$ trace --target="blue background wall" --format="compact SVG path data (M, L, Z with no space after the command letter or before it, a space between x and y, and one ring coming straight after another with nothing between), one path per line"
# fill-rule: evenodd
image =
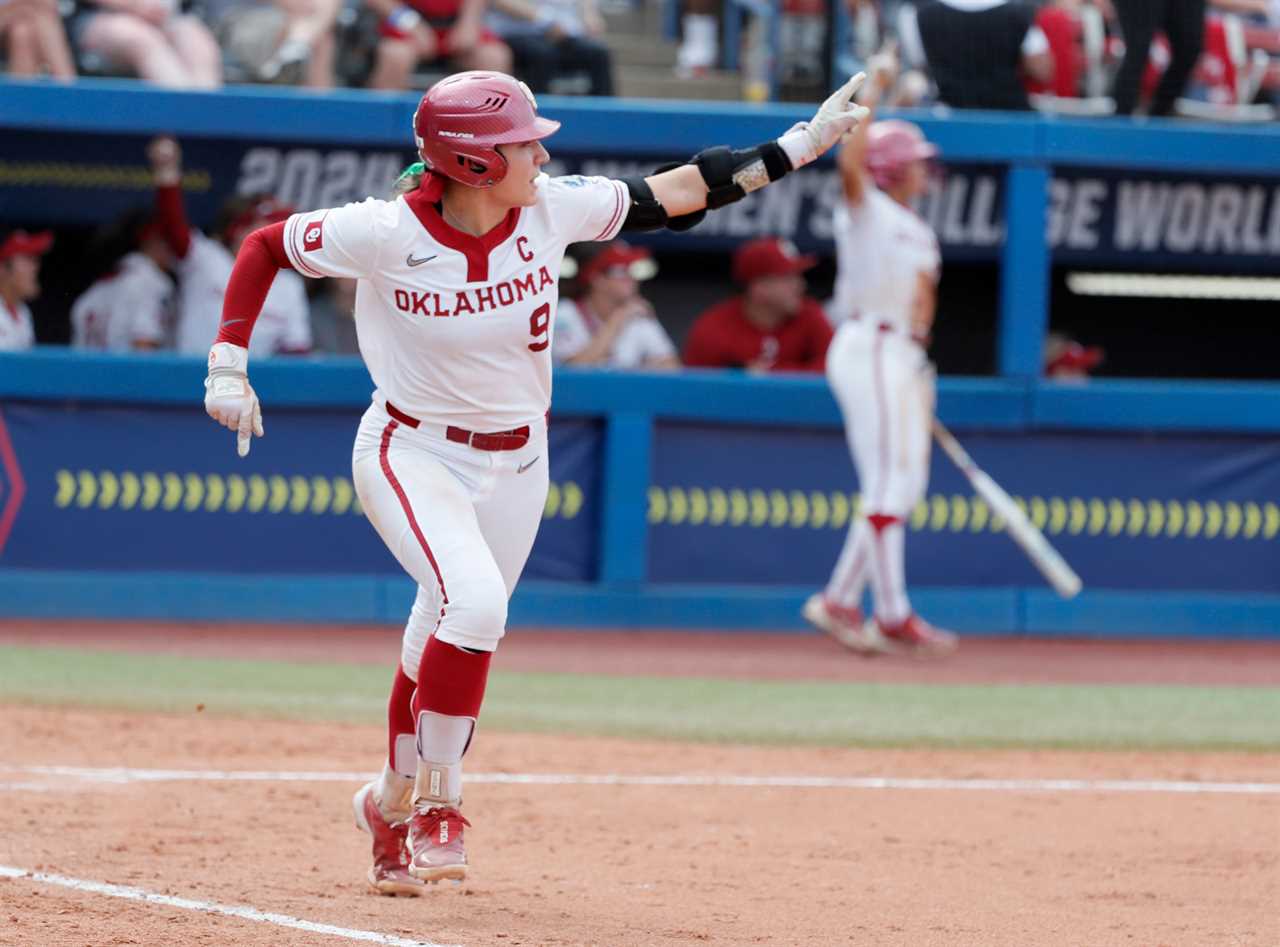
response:
M952 161L998 180L987 250L954 244L948 252L993 252L1001 260L1000 379L943 379L938 412L1009 491L1017 495L1086 580L1086 591L1071 602L1058 601L974 501L962 479L936 457L929 500L913 517L908 568L916 604L925 615L963 630L1008 633L1280 635L1280 386L1110 382L1070 388L1035 381L1047 318L1048 265L1055 252L1115 261L1115 240L1067 247L1057 179L1231 181L1261 190L1257 221L1241 218L1241 248L1274 215L1280 136L1274 129L1218 129L971 114L922 122ZM413 594L360 516L349 491L349 439L372 386L359 364L342 360L263 364L254 371L272 432L243 463L199 409L201 363L169 357L118 359L45 351L0 358L0 613L401 621ZM858 498L833 403L821 380L690 374L681 378L560 372L553 415L553 491L529 575L512 605L513 622L795 628L802 599L824 579ZM96 220L147 198L150 187L138 156L148 135L175 132L202 170L185 182L196 218L205 217L236 182L311 174L307 193L325 196L376 191L404 158L412 96L345 94L318 98L268 90L199 95L88 83L74 89L0 83L0 219ZM553 144L572 167L611 156L650 163L718 142L740 145L771 137L806 113L801 107L548 100L542 110L566 122ZM1217 260L1266 271L1277 264L1274 252L1224 254L1220 237ZM1100 199L1102 229L1114 228L1119 187ZM1123 258L1126 265L1169 263L1158 239L1149 254ZM732 227L719 226L690 240L733 242ZM1205 237L1185 251L1203 264L1210 249Z

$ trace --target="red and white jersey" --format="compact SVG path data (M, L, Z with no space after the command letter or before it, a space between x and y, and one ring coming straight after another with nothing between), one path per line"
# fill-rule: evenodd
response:
M909 332L920 273L934 280L938 278L941 261L938 241L927 223L915 213L899 204L868 181L861 204L856 206L841 198L835 210L833 231L837 252L837 276L834 295L827 308L829 316L838 324L856 313L867 314Z
M234 265L234 257L224 245L193 229L188 254L178 262L179 288L179 319L176 338L176 350L181 354L206 356L219 330L225 291ZM275 278L256 323L249 347L250 356L261 357L283 352L305 352L311 349L309 306L303 281L294 273L282 270Z
M13 308L0 298L0 351L21 351L33 348L35 341L32 318L29 308L23 303L19 302Z
M621 228L631 202L625 183L601 177L541 177L534 206L512 209L498 226L480 238L451 227L419 190L390 201L372 199L338 208L293 215L286 224L284 242L291 263L305 276L357 277L355 319L360 351L377 387L374 398L415 417L483 432L510 429L541 418L550 406L552 374L551 348L561 262L569 243L612 239Z
M72 348L121 353L132 352L137 342L160 346L165 341L165 321L170 304L174 284L149 256L135 251L122 258L116 270L95 281L74 303L71 312Z

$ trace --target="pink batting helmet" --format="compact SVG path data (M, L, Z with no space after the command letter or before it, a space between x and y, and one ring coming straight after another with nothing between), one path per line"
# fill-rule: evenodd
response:
M491 187L504 178L508 165L495 146L547 138L561 126L559 122L537 117L535 98L525 83L505 74L468 70L436 82L424 95L414 115L415 138L421 158L432 171L464 184L476 187Z
M903 171L908 164L917 160L931 160L939 154L938 148L926 140L920 129L914 124L899 120L886 120L873 123L868 131L868 142L865 160L866 166L878 186L883 189L892 187L901 181Z

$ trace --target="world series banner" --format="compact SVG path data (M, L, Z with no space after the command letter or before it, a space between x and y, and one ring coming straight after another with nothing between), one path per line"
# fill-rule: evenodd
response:
M1230 267L1234 270L1280 273L1280 178L1216 177L1056 168L1048 196L1047 235L1056 261L1073 265ZM324 144L260 144L238 139L193 138L183 142L185 173L183 184L189 214L196 225L211 227L221 203L234 194L268 192L303 211L387 195L397 174L413 157L411 149L370 150ZM0 220L40 226L105 224L132 208L151 205L152 191L144 156L147 140L141 136L51 133L8 137L0 164ZM837 173L828 163L790 176L708 216L702 224L683 236L662 232L641 238L654 247L724 249L760 235L788 237L806 251L832 254L832 210L841 195ZM918 209L938 234L947 260L994 260L1003 242L1004 177L1000 167L949 163ZM651 172L660 162L612 155L608 141L591 153L558 151L553 141L549 174L576 173L616 176Z
M351 482L351 447L361 412L276 409L267 416L268 436L256 441L247 459L235 455L233 435L212 425L200 409L8 403L0 407L0 567L25 569L202 572L257 574L401 574L400 568L365 518ZM553 418L549 431L552 480L537 541L525 574L531 578L589 581L595 578L601 427L596 421Z
M1089 588L1280 592L1280 443L1244 437L1070 433L1007 434L958 432L970 455L1017 500ZM658 427L648 505L651 581L822 586L830 574L860 502L856 478L842 433L830 430L748 429L665 423ZM911 584L943 586L1044 586L1043 580L960 473L935 450L928 493L907 521L907 575Z

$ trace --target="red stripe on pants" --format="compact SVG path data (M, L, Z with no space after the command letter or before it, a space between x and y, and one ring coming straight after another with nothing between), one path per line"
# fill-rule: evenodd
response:
M392 419L387 425L382 434L379 457L381 468L396 495L409 522L410 527L426 556L435 574L442 597L440 620L444 617L445 609L449 601L443 578L437 562L414 515L410 502L400 483L394 474L389 462L389 447L393 433L400 424Z

